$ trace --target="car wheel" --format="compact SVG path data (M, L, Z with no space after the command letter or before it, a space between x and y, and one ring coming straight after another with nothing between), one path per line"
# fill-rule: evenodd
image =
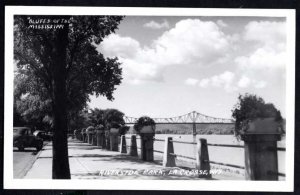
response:
M38 145L36 146L36 150L39 151L42 149L43 145L43 143L42 142L38 143Z

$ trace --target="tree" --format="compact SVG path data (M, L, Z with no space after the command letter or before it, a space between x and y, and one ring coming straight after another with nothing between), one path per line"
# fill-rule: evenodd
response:
M232 111L232 116L235 120L235 134L238 138L242 132L244 132L246 127L247 127L248 122L257 118L275 118L276 121L281 122L282 122L282 117L280 111L276 109L274 105L270 103L265 103L265 102L262 98L255 95L247 94L247 92L244 96L240 95L239 95L237 104L234 107Z
M106 109L104 112L103 118L104 122L104 126L108 129L113 128L118 128L124 125L125 123L123 116L124 118L124 113L116 109Z
M102 124L100 125L104 125L104 116L105 110L100 109L96 108L95 109L91 109L90 120L93 126L96 126Z
M71 112L76 113L84 107L89 99L89 95L101 95L106 96L109 100L113 100L113 93L115 86L120 84L122 71L116 57L115 59L106 58L96 50L96 44L100 43L104 37L115 31L123 17L119 16L15 16L14 21L14 58L17 63L18 69L25 70L25 73L32 75L39 85L46 90L40 91L35 87L40 96L48 96L51 102L51 108L54 132L53 137L53 152L52 175L52 179L70 179L67 139L68 123Z
M75 129L79 130L85 128L89 126L93 126L93 123L92 123L90 118L90 114L87 109L83 109L85 110L79 111L76 115L75 112L71 118L70 117L69 123L70 121L69 127L70 125L70 129L75 130Z
M37 128L42 129L49 128L49 123L45 122L44 118L48 116L50 112L50 101L45 96L41 96L34 90L43 90L42 86L38 88L32 76L24 74L24 70L20 70L15 72L14 88L14 116L16 117L14 120L14 126L30 126L32 130Z

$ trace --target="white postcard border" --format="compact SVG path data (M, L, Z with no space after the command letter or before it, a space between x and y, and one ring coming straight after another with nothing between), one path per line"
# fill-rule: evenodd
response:
M4 116L4 176L3 180L5 189L96 189L125 190L189 190L232 191L293 191L294 175L294 135L295 79L295 10L281 9L224 9L180 8L146 8L112 7L78 7L16 6L5 6L5 87ZM108 15L154 16L156 15L163 16L254 16L277 17L286 17L287 39L287 55L286 110L286 127L287 131L286 138L286 181L240 181L188 180L190 181L182 180L59 180L37 179L13 179L13 133L11 129L13 126L13 63L13 17L15 14L34 15Z

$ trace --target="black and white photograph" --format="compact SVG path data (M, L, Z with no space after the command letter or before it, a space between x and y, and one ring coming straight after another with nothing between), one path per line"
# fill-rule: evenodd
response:
M6 8L5 71L5 106L4 167L5 177L4 186L13 189L23 188L46 189L50 186L62 189L106 189L217 190L260 191L293 191L294 148L295 14L294 10L246 10L182 8L172 9L137 8L41 7L32 9L10 6Z

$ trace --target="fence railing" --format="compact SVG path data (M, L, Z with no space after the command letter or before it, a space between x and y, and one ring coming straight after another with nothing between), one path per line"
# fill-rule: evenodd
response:
M272 178L269 180L274 180L278 179L278 176L285 177L285 173L278 172L278 165L276 161L278 160L277 153L279 151L284 152L287 150L282 147L277 147L276 144L266 146L264 145L252 146L246 143L243 145L221 144L207 143L207 139L200 139L195 142L181 141L175 140L171 137L167 137L164 139L151 138L143 139L142 137L138 137L132 134L130 138L123 135L121 143L119 148L121 153L127 153L132 156L139 156L137 151L139 148L141 155L141 159L148 161L153 161L153 153L159 153L163 155L163 166L168 167L173 167L177 165L175 159L179 157L180 158L192 160L196 163L196 169L204 171L210 172L210 165L212 164L241 169L245 170L246 174L246 179L256 180L261 177L266 179L262 180L268 180L268 178ZM249 163L245 161L245 166L215 161L209 159L208 147L217 147L224 148L222 147L233 148L241 148L245 150L245 159L248 159ZM194 157L174 153L174 143L179 144L187 144L196 146L197 148L196 156ZM105 145L104 149L111 149L109 139L102 137L97 137L97 145L101 146ZM261 159L260 155L264 155L263 158L268 157L272 162L266 162L259 164L252 165L250 160L254 161L258 158ZM159 142L165 142L164 151L154 150L153 145L154 141ZM256 176L250 175L254 172L258 171L266 173L262 176ZM137 147L136 141L138 138L141 142L140 147ZM206 175L199 175L199 177L212 177L208 174ZM126 142L129 138L131 144L127 145ZM252 148L258 148L261 147L258 151ZM273 170L267 170L271 166ZM150 143L145 144L146 140ZM99 142L98 138L101 139ZM263 153L260 151L263 150Z

